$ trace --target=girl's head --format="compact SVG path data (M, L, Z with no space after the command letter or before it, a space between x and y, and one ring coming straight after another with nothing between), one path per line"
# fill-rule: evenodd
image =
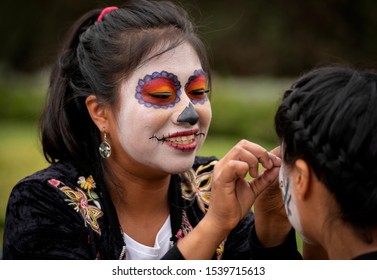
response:
M124 5L107 13L99 20L101 9L91 11L78 20L72 28L58 60L51 74L48 101L41 121L42 141L45 157L51 162L63 159L70 159L85 165L102 161L97 150L105 131L111 139L119 132L119 127L110 132L103 122L96 121L87 105L94 102L112 113L114 122L119 123L119 113L124 105L122 95L132 95L139 103L140 107L153 106L153 102L137 93L146 89L141 86L130 87L136 78L145 84L149 74L154 79L165 80L164 89L168 88L168 94L159 97L174 99L169 105L180 100L166 96L185 91L185 85L193 86L186 80L180 80L175 74L164 70L164 66L140 77L136 77L134 73L165 55L169 54L185 46L198 62L195 69L189 69L192 79L199 78L204 80L205 91L210 85L210 70L205 48L187 14L184 10L166 1L158 1L131 0ZM189 113L192 126L198 122L196 110L192 109ZM154 106L155 112L170 110L170 106ZM169 59L165 59L164 63L169 63ZM163 136L156 134L156 139ZM141 126L148 124L138 122ZM149 141L157 142L154 138ZM178 69L186 65L179 65ZM174 85L169 88L169 83ZM198 101L198 106L203 105Z
M349 68L333 67L315 69L301 77L290 89L285 92L282 103L279 107L275 116L275 127L282 144L283 158L283 168L282 172L286 209L297 204L297 199L292 192L295 182L290 173L300 162L304 162L315 175L318 180L335 202L335 207L328 207L325 200L323 209L327 214L327 222L338 219L356 229L360 235L365 235L367 230L377 226L377 164L377 74L370 71L357 71Z

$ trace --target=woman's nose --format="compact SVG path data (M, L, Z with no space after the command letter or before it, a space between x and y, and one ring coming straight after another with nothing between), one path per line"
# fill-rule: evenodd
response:
M185 122L191 124L189 125L194 125L198 122L199 118L199 115L195 109L191 102L189 104L182 112L178 117L177 120L177 122L181 123Z

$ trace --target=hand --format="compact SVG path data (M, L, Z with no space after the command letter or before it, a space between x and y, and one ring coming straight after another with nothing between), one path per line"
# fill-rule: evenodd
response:
M279 158L262 147L246 140L242 140L229 151L215 166L214 171L211 193L211 201L205 219L212 219L212 225L222 231L229 233L234 228L250 209L256 198L267 187L273 182L277 180L280 163L280 158ZM263 166L264 170L260 175L259 173L259 163ZM253 179L249 182L246 177L248 172Z
M185 259L210 259L219 245L246 214L250 209L257 196L278 177L280 163L280 159L260 146L245 140L242 140L227 153L215 166L212 181L211 198L207 214L204 217L189 234L178 242L178 247ZM259 174L258 169L260 163L265 169L263 173ZM249 173L254 179L249 182L245 177Z
M271 247L278 245L284 242L291 228L291 225L287 217L280 188L279 187L278 177L277 177L256 200L254 205L255 221L255 227L258 238L262 246ZM270 152L273 154L280 157L280 147L277 147Z

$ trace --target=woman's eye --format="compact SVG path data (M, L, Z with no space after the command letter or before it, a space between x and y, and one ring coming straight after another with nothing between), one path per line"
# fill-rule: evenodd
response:
M199 90L193 90L189 92L189 94L194 95L196 96L205 94L209 92L209 90L201 89L197 89Z
M180 96L180 89L181 85L177 78L174 74L164 71L160 72L155 72L151 75L147 75L142 79L140 79L136 88L136 92L135 96L139 103L149 108L151 107L156 108L161 108L165 109L173 107L176 103L180 101L179 94Z
M148 103L159 106L165 106L174 105L179 99L176 92L168 91L154 91L152 92L144 92L142 95L143 100Z
M194 104L198 103L202 104L209 99L207 93L209 93L207 80L206 76L203 70L199 69L201 70L195 70L193 75L189 77L188 81L185 86L185 90L188 96Z
M190 99L194 101L195 100L199 101L200 100L206 100L207 96L207 94L209 91L210 90L200 89L195 89L197 90L192 90L188 92L188 97L189 95Z
M165 99L167 99L173 95L172 93L168 92L161 92L159 93L149 93L150 96L154 98Z

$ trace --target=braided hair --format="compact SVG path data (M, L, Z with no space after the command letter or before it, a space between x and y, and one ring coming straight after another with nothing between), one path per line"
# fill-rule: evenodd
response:
M369 228L377 226L377 82L377 76L375 72L366 70L360 71L345 67L326 67L313 70L300 78L285 94L275 116L275 126L276 132L284 146L283 161L290 166L298 159L303 159L309 164L319 179L333 195L339 205L341 218L355 227Z

